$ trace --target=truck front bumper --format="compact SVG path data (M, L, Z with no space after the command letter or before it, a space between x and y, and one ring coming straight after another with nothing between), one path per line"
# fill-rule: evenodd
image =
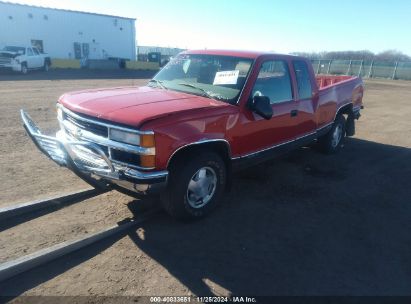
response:
M168 171L153 171L147 172L135 169L126 165L121 165L115 164L107 157L102 149L97 145L91 142L74 140L68 137L66 133L61 130L56 133L56 137L48 136L43 134L27 113L21 110L21 115L26 131L40 151L59 165L66 167L71 170L81 178L95 187L104 187L108 184L114 185L137 193L146 195L158 193L164 189L167 183Z
M0 64L0 70L5 70L19 72L21 71L21 64L13 63L4 63Z

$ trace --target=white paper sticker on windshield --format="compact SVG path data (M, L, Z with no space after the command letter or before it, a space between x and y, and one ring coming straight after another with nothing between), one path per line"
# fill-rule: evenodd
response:
M220 85L237 84L237 82L239 75L239 70L234 70L232 71L223 71L217 72L215 77L214 80L213 85Z

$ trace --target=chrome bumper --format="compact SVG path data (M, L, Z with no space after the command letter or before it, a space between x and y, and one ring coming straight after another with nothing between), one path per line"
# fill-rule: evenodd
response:
M55 137L44 135L26 112L21 109L21 115L26 131L40 151L61 166L65 166L73 171L82 178L89 182L91 177L94 182L106 181L132 191L139 193L148 194L154 191L156 192L166 185L168 173L167 171L145 172L129 167L125 164L115 164L106 156L104 152L98 145L91 142L74 140L68 137L65 132L61 130L57 132Z
M6 63L0 63L0 69L16 71L20 71L21 70L21 66L20 64Z

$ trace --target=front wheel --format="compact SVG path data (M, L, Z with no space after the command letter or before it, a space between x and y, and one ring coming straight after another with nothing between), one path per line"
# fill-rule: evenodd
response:
M344 145L345 136L346 132L346 118L341 114L337 116L331 129L328 133L319 139L319 143L322 151L328 154L333 154L338 152Z
M25 75L28 73L28 68L26 63L22 63L21 66L21 73Z
M176 162L171 168L170 173L168 188L162 199L165 210L172 216L180 220L195 219L202 218L211 212L218 204L226 184L226 168L224 163L220 157L214 153L205 153L197 156L192 154L190 161L186 158Z

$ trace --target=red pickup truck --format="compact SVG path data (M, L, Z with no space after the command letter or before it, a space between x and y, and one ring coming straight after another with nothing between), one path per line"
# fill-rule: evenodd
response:
M342 147L345 136L353 136L355 132L355 119L359 118L362 107L363 87L361 78L346 76L315 76L310 61L301 57L253 52L208 50L183 52L173 59L145 87L128 87L81 91L62 95L57 104L57 112L60 128L55 137L43 135L29 115L22 110L21 115L26 130L39 149L59 165L68 167L80 177L95 187L111 187L127 193L144 194L160 193L165 209L173 216L181 219L202 217L215 208L225 189L230 183L233 171L265 160L295 148L315 142L327 153L335 153Z

